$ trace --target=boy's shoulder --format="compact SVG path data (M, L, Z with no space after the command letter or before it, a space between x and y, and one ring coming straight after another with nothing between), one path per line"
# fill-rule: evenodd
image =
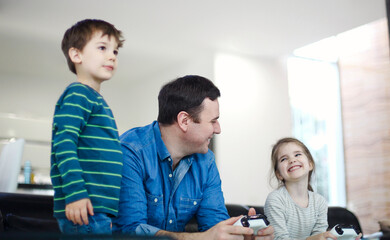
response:
M89 98L99 98L99 95L95 93L95 91L91 88L79 82L73 82L66 87L59 100L61 101L61 99L74 95L83 96Z
M65 93L79 92L80 93L90 93L91 91L90 87L87 86L79 82L74 82L70 84L66 87L66 88L64 92Z

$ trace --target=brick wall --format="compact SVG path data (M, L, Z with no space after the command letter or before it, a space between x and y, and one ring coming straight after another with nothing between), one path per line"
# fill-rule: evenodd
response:
M390 219L390 68L389 39L387 19L383 19L338 35L342 43L341 49L342 53L339 60L342 110L344 138L344 143L348 208L358 216L365 234L379 231L378 221L384 219Z

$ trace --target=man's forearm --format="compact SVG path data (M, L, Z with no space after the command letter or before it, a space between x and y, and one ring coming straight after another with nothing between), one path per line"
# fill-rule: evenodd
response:
M163 230L161 230L156 233L156 236L166 236L170 237L175 240L200 240L205 239L205 235L204 237L205 232L197 232L193 233L181 232L171 232Z

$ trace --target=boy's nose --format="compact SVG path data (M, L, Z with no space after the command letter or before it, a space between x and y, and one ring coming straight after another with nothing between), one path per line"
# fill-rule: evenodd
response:
M112 51L110 54L109 52L109 59L112 60L116 60L117 57L116 54L115 55Z

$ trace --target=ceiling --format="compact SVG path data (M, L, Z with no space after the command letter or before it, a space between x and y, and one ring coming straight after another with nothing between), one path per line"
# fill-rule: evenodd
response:
M112 0L108 1L96 0L0 0L0 71L4 74L43 74L54 75L63 70L65 60L60 49L60 44L64 31L77 21L86 18L98 18L111 22L124 33L125 45L120 51L120 62L124 61L129 68L121 68L121 71L129 71L127 77L136 78L152 70L156 71L171 66L184 59L188 59L200 53L228 52L258 57L272 58L288 55L295 49L333 35L382 18L386 16L384 0L243 0Z

